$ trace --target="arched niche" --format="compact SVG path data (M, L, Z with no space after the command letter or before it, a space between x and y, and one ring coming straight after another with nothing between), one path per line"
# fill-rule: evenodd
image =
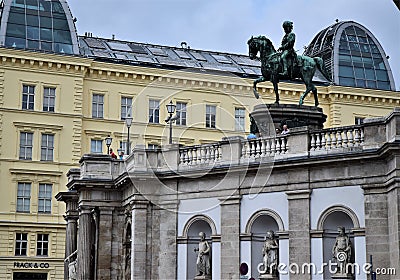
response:
M194 279L196 272L196 268L197 252L194 251L195 248L198 248L198 244L200 240L199 232L204 232L206 235L206 239L212 248L212 241L211 236L216 234L216 228L214 223L211 218L205 215L198 215L191 218L186 224L183 231L183 235L187 240L187 279ZM212 249L211 251L211 263L212 261Z
M271 230L275 232L284 231L284 226L282 220L278 214L274 211L269 209L263 209L253 214L250 218L246 226L246 234L250 235L251 239L251 276L257 279L258 275L257 266L262 262L263 258L262 254L262 250L265 238L267 231Z
M350 238L352 245L352 262L354 262L354 258L355 254L354 249L354 242L353 229L359 228L359 221L355 213L350 208L341 205L337 205L329 208L324 211L321 215L318 222L318 229L323 231L323 259L324 263L329 263L333 257L332 250L334 246L336 238L338 235L338 227L344 227L346 233ZM324 272L324 279L328 280L333 279L328 267L325 267Z

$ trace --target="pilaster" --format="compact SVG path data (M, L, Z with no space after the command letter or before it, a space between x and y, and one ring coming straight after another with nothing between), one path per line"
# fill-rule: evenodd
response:
M388 253L391 249L389 245L388 230L388 201L386 193L380 193L376 190L368 189L365 194L365 225L366 247L367 256L372 255L373 257L373 267L387 268L390 267L390 256ZM387 280L391 276L385 276L381 275L382 279Z
M233 196L221 202L221 279L239 279L240 253L240 208L241 196Z
M295 191L290 191L286 192L289 206L288 212L289 220L289 264L286 265L295 263L301 267L304 264L309 264L311 261L311 252L310 229L310 200L311 190L297 190ZM290 280L302 280L311 279L311 275L305 274L290 274Z
M132 224L131 261L131 271L132 279L136 280L145 279L146 275L147 243L147 215L148 201L133 201L131 206L132 206Z
M177 247L176 243L177 229L177 202L170 202L159 205L159 220L160 226L159 233L161 244L160 242L159 255L159 262L158 279L177 279Z
M97 279L107 280L111 280L112 254L112 229L114 225L113 222L113 208L109 207L99 207L98 218L98 231L97 236L98 240L97 249Z

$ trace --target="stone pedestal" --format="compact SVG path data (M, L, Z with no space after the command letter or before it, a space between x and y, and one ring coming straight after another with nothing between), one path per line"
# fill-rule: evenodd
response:
M321 108L310 106L287 104L260 104L255 106L251 115L255 121L262 136L267 136L274 135L277 128L281 129L284 124L287 124L289 128L307 126L313 129L322 129L327 117L323 112Z

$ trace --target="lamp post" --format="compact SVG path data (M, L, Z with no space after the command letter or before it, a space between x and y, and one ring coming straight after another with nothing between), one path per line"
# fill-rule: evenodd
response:
M126 154L129 155L130 153L130 128L132 124L132 120L133 120L131 113L131 110L129 110L125 119L125 123L127 127L128 131L127 132L127 141L126 150L127 148Z
M107 152L108 156L110 152L110 148L112 141L112 139L109 134L105 139L106 144L107 148Z
M168 123L169 123L169 144L172 144L172 122L177 118L172 118L173 113L174 114L176 107L176 105L172 103L172 100L166 105L169 116L165 121Z

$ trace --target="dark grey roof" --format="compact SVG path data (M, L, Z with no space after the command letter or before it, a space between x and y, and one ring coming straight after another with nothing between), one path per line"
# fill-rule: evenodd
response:
M98 59L144 66L173 68L182 69L196 69L200 71L210 71L227 72L243 76L261 75L260 62L252 60L246 55L216 52L180 47L182 48L132 42L122 41L84 36L80 36L79 39L81 55Z

